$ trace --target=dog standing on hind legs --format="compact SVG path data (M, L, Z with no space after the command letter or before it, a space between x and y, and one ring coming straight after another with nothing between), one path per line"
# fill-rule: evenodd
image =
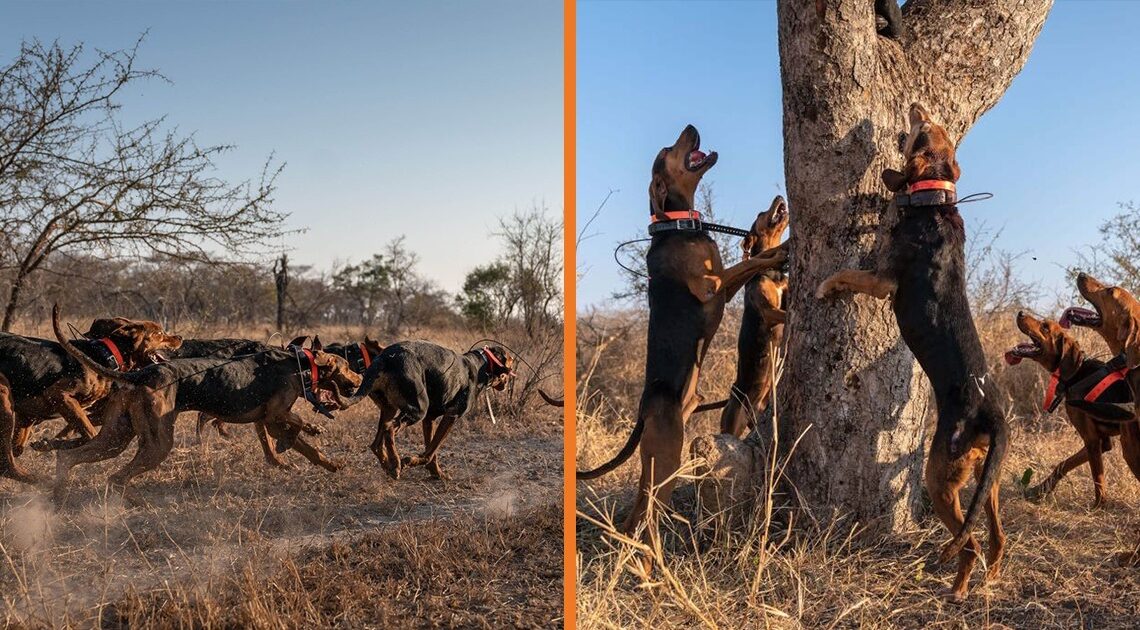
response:
M660 150L653 163L649 194L652 242L647 253L649 316L645 380L636 423L622 450L610 461L597 468L576 473L579 480L596 478L622 465L640 445L641 471L636 502L624 522L623 531L633 534L642 523L654 498L668 504L675 481L671 478L681 466L685 421L697 405L696 387L702 361L722 319L725 303L751 278L762 271L783 265L787 258L784 247L776 248L725 269L716 243L701 226L699 213L694 210L694 196L701 178L717 161L717 153L700 151L700 135L691 124L684 129L674 144ZM659 486L659 497L652 496Z
M882 174L883 181L894 194L899 220L891 230L884 257L875 271L843 270L826 279L816 291L820 299L843 292L863 293L881 299L890 297L901 336L931 382L937 406L938 420L925 471L925 484L936 513L954 537L942 550L940 562L958 554L958 572L947 598L961 602L967 595L969 578L982 547L971 534L984 503L990 531L986 579L996 578L1000 572L1005 540L999 516L999 476L1009 440L1008 424L998 401L1006 398L992 378L988 380L986 361L970 311L966 292L964 242L964 226L956 206L955 184L960 173L955 157L955 148L944 128L936 124L921 105L915 103L909 108L909 129L903 151L906 161L903 173L888 168ZM973 473L979 484L964 518L961 511L959 494Z

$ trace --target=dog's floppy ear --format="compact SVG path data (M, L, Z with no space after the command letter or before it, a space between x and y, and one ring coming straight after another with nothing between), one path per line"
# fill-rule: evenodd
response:
M1080 355L1079 347L1074 339L1060 332L1058 342L1061 349L1061 354L1058 368L1062 374L1069 373L1073 373L1079 365Z
M668 186L663 176L655 172L652 177L649 189L650 208L652 213L657 216L659 220L666 220L664 204L668 194Z
M308 336L307 335L303 336L298 336L288 343L286 347L293 346L299 347L303 347L304 343L308 340Z
M126 318L109 318L97 319L93 321L88 331L84 335L89 338L104 338L116 333L124 326L130 323Z
M896 193L901 191L907 186L907 177L902 173L893 169L884 169L881 175L882 180L889 190Z
M1126 365L1130 370L1140 366L1140 330L1135 319L1125 314L1124 318L1125 322L1122 326L1118 328L1118 338L1122 345L1127 363Z
M310 348L312 350L319 351L323 351L323 346L319 339L319 335L314 335Z

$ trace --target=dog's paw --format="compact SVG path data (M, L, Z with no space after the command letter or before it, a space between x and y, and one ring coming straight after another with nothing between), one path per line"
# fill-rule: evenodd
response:
M301 428L307 435L314 436L318 436L322 434L323 428L317 425L309 423L304 423Z
M826 280L820 284L815 293L815 297L820 300L828 298L835 294L837 290L834 284L831 280Z
M958 591L950 589L945 592L942 598L948 603L957 605L964 603L967 598L967 593L965 589Z

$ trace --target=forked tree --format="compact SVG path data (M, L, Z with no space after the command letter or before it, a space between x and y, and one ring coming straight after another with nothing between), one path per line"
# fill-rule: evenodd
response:
M873 268L880 230L890 201L879 175L884 168L900 168L899 132L907 129L906 114L911 102L922 102L958 143L982 114L997 103L1025 62L1051 8L1052 0L912 0L902 7L902 33L896 40L878 34L871 0L782 0L778 5L779 45L783 92L785 169L794 243L788 294L787 362L780 392L780 442L783 453L802 435L786 473L801 498L818 513L832 508L863 523L874 521L896 531L913 523L918 511L928 413L932 413L925 378L902 341L888 303L859 295L821 303L813 295L819 282L841 268Z

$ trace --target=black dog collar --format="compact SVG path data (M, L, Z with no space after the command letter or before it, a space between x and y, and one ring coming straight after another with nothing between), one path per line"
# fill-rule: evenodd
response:
M659 221L655 215L651 215L651 223L648 227L648 234L653 235L664 232L675 231L700 231L724 233L740 237L748 236L750 231L712 223L703 222L700 213L694 210L668 212L664 213L668 220Z
M344 346L344 357L349 363L352 370L359 374L363 374L372 363L372 358L367 348L363 342L358 343L349 343Z
M293 350L298 363L298 374L301 380L303 395L306 401L312 405L314 411L330 419L335 419L332 414L319 398L318 392L319 374L318 367L312 354L308 349L293 345L289 348Z

